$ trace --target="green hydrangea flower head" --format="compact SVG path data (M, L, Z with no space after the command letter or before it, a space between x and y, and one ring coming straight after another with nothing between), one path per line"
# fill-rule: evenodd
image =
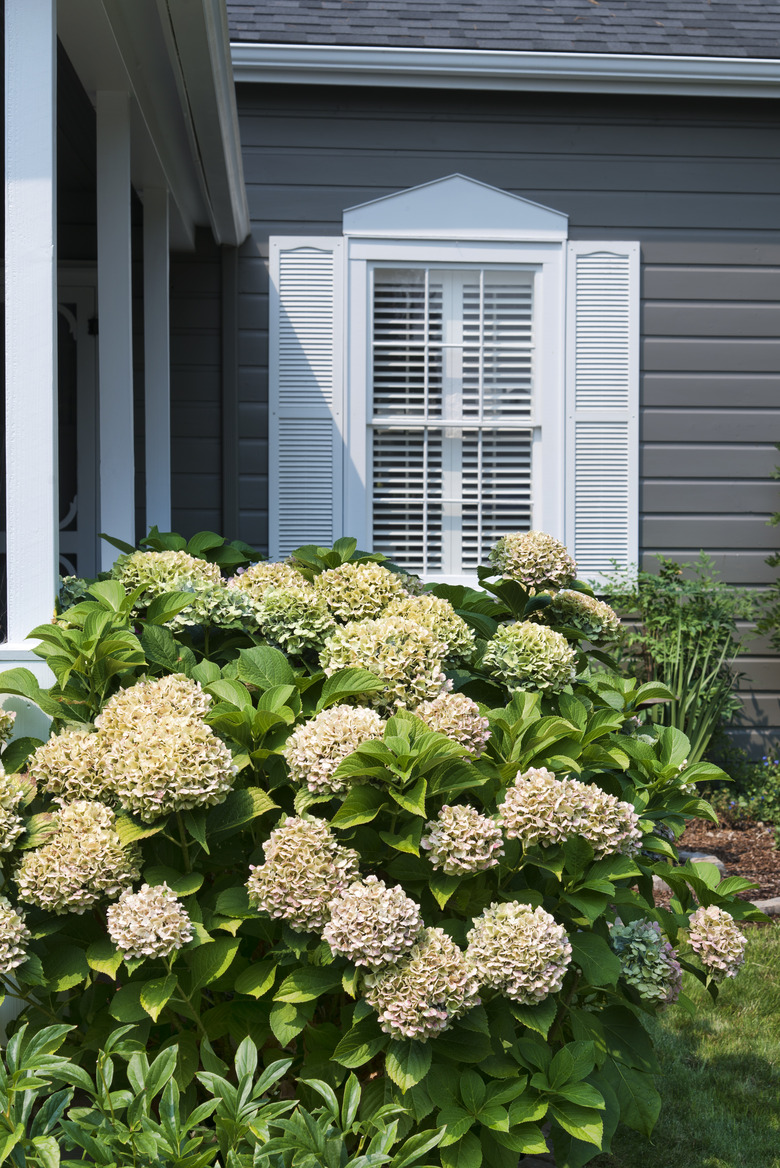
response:
M413 711L430 729L442 734L465 747L472 759L480 758L490 737L489 720L481 715L478 704L464 694L444 692L432 700L420 703Z
M336 619L343 622L373 619L379 617L394 599L406 596L402 578L376 562L355 563L347 562L335 568L329 569L314 577L313 586Z
M386 615L399 616L413 621L427 628L447 646L446 657L469 660L475 651L476 641L474 633L462 618L457 613L449 601L426 593L421 595L406 595L393 600L386 609Z
M576 578L576 563L560 541L543 532L530 531L509 534L499 539L489 553L489 559L502 577L517 581L529 591L556 590L569 587Z
M529 621L522 621L500 627L488 643L482 664L510 690L539 690L549 693L558 692L574 679L576 653L564 636L551 628Z
M335 621L325 601L301 576L299 584L269 588L255 604L255 613L258 625L265 638L288 653L295 655L321 649L326 638L334 631Z
M502 832L495 820L482 814L469 805L443 805L435 821L426 822L425 832L420 841L420 847L425 850L432 865L449 875L465 876L495 867L504 853Z
M354 621L337 628L326 642L320 657L320 663L327 676L347 666L370 671L385 683L384 689L369 696L369 703L381 711L399 707L413 708L421 702L437 697L445 687L446 679L441 667L447 647L428 629L416 623L397 616L368 620Z
M664 1006L675 1002L680 994L682 982L682 970L673 947L664 936L658 923L640 918L624 926L619 920L610 926L610 942L621 963L622 976L626 983L634 987L645 1000Z
M557 623L574 628L582 632L589 641L594 643L619 640L622 629L620 618L608 604L585 593L564 589L555 595L551 604L545 611L545 616L551 616Z

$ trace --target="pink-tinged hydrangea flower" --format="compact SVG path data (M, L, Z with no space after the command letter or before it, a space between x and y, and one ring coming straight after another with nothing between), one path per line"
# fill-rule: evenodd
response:
M419 905L404 893L400 886L389 887L375 876L371 875L364 880L354 882L330 903L330 920L323 929L323 935L333 952L345 956L357 965L379 968L396 962L411 949L423 926Z
M133 845L124 848L114 826L115 816L111 810L99 803L77 800L62 807L55 817L55 831L49 840L39 848L25 852L15 875L20 900L56 914L74 913L81 914L101 899L112 899L139 878L139 853Z
M503 839L500 826L493 820L467 805L444 805L435 820L428 822L419 846L428 851L431 865L449 875L463 876L486 870L497 865L503 853Z
M544 612L545 616L552 617L554 622L579 630L590 642L615 641L621 634L620 618L608 604L588 594L568 590L564 590L556 594L552 602Z
M247 886L250 903L260 912L271 917L285 919L295 931L321 931L330 916L329 903L340 895L359 874L359 855L354 850L343 847L335 838L324 819L291 817L274 830L264 845L265 864L251 867L251 874Z
M31 939L31 934L25 923L25 913L15 908L5 896L0 895L0 973L7 974L25 961L27 954L23 947L25 942Z
M570 587L576 577L576 564L562 543L544 532L531 531L522 533L512 533L502 537L490 551L489 559L502 577L518 581L528 590L537 591Z
M312 719L297 728L289 737L281 751L289 766L291 778L317 794L341 794L346 792L354 780L333 778L341 761L366 741L382 739L385 722L374 710L339 705L322 711Z
M116 947L128 960L168 956L193 939L194 931L189 915L174 891L165 883L154 887L144 883L137 892L124 891L117 902L107 909L107 923L109 936Z
M399 616L417 623L430 630L438 640L442 641L447 647L446 656L452 658L470 658L475 651L476 642L474 633L446 599L425 593L417 596L404 595L392 601L386 609L386 616Z
M631 804L621 801L594 785L571 779L559 779L546 768L532 768L516 777L499 810L499 819L508 838L518 838L527 846L538 844L544 847L561 843L574 836L581 836L591 844L597 857L613 854L635 855L639 851L642 835L638 825L638 816Z
M103 768L121 806L140 815L147 823L171 812L213 805L223 802L231 788L238 769L228 748L201 719L172 716L157 717L150 713L146 721L136 721L122 735L115 730L103 759Z
M624 925L619 921L609 927L611 944L621 963L622 976L627 983L635 988L643 999L663 1005L674 1003L679 998L682 982L682 971L676 953L656 922L642 919Z
M364 979L365 998L377 1013L381 1030L397 1039L409 1038L424 1042L446 1030L455 1020L480 1003L478 979L464 954L445 932L438 928L425 928L408 954L395 964L367 974Z
M102 767L102 760L107 747L107 740L101 735L84 730L62 731L35 750L29 761L29 773L33 780L59 803L66 803L78 799L113 802L113 792Z
M447 647L425 627L400 617L385 617L375 620L354 621L338 628L326 642L320 657L322 667L328 676L342 668L359 668L371 672L385 683L383 690L368 696L369 703L381 710L389 710L395 707L413 707L440 694L447 683L441 666Z
M402 577L375 562L357 563L348 562L335 568L329 569L314 577L313 586L336 618L342 622L373 619L379 617L394 599L406 596Z
M548 627L529 621L524 621L500 627L488 643L483 660L483 666L511 690L538 690L551 693L557 692L574 679L576 652L563 635Z
M522 1004L536 1004L560 989L571 958L572 950L565 928L541 907L534 908L518 902L492 903L474 922L467 936L468 945L466 957L476 970L481 985L493 988Z
M12 735L16 718L16 712L11 710L7 710L0 706L0 745L8 741Z
M25 791L24 787L18 776L5 774L0 764L0 853L12 850L18 838L24 833L24 823L17 809L24 799Z
M172 674L156 679L142 679L133 685L118 691L106 702L96 721L96 726L107 735L112 732L125 733L137 722L147 724L150 717L159 718L170 716L194 719L204 718L212 704L212 697L204 691L200 683L181 674Z
M414 709L415 715L425 722L430 729L443 734L466 748L470 756L475 759L480 757L490 736L489 723L487 718L481 716L476 702L461 693L443 693L430 701L423 702Z
M691 916L689 922L689 943L703 965L716 981L735 977L744 960L744 952L746 945L746 938L737 927L731 914L717 906L712 905L708 907L700 907Z

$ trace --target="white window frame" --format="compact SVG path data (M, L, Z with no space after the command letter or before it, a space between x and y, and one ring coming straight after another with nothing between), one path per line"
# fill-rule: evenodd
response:
M433 239L390 240L347 238L347 365L343 531L353 533L362 547L372 546L371 452L369 406L371 398L372 271L379 267L481 268L533 272L534 349L532 438L532 526L563 539L565 502L564 337L565 318L564 243L473 240L456 242ZM436 576L440 583L473 584L476 578L470 574Z

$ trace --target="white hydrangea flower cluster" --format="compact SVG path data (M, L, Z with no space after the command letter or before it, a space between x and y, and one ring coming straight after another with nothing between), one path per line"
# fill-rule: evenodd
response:
M431 729L443 734L466 748L470 757L475 759L481 756L490 737L489 720L480 715L478 704L462 693L443 693L430 701L423 702L412 711Z
M499 539L489 553L489 559L502 577L517 581L527 589L535 592L548 589L556 590L569 587L576 579L576 564L562 543L546 533L534 531L509 534Z
M0 895L0 973L7 974L24 962L27 955L23 946L26 941L30 940L31 934L25 923L26 919L25 913L15 908L5 896Z
M364 990L366 999L377 1012L381 1030L397 1039L409 1038L424 1042L442 1033L457 1019L480 1003L478 977L463 952L441 928L425 928L407 956L394 964L365 975Z
M373 620L354 621L338 628L326 642L320 657L320 663L327 676L345 667L362 668L374 674L386 683L384 689L369 696L370 704L380 709L413 706L437 696L445 687L446 679L441 666L447 647L426 628L400 617L384 617Z
M171 812L218 804L223 801L231 789L238 770L228 747L203 720L169 715L160 717L150 714L145 722L133 722L124 733L114 732L102 762L102 767L121 806L137 813L148 822Z
M370 875L363 880L356 881L330 903L330 920L324 927L323 936L334 953L344 955L355 964L377 969L395 963L409 952L420 934L423 924L419 905L404 893L400 886L389 887L375 876Z
M428 822L419 846L428 851L432 866L441 869L445 874L463 876L486 870L497 865L500 857L504 855L502 830L495 821L467 805L443 805L436 820Z
M621 620L609 604L587 594L565 589L556 594L551 604L545 611L546 615L552 615L558 623L574 628L582 632L590 642L614 641L621 636Z
M237 574L227 582L230 588L244 592L255 602L260 602L269 591L276 590L296 589L306 584L305 578L292 566L284 562L270 562L262 561L251 565L244 571Z
M85 730L71 730L55 735L34 751L28 763L29 773L35 782L61 804L77 799L84 799L92 801L113 801L113 793L106 775L102 768L102 760L107 747L107 740L103 735Z
M327 823L323 819L291 817L273 831L264 845L265 864L251 867L251 874L247 886L250 903L259 911L274 918L283 918L295 931L321 931L329 919L331 901L342 893L359 876L358 853L341 845L332 834Z
M30 762L31 773L60 804L83 798L118 804L149 821L170 812L221 803L232 787L237 770L229 749L203 719L213 701L198 683L178 674L151 680L143 680L114 694L96 719L97 734L72 730L57 736L36 750Z
M147 607L154 598L167 592L221 585L221 575L218 565L194 557L183 551L138 551L118 557L110 574L121 583L128 593L143 585L144 589L137 603L141 607Z
M133 845L124 848L114 826L115 817L112 811L100 803L83 800L77 800L61 808L55 817L55 834L39 848L25 852L15 875L20 900L59 915L72 912L80 915L102 898L112 899L139 878L139 853Z
M563 635L548 627L529 621L522 621L500 627L488 643L483 660L484 666L511 690L539 690L550 693L557 692L574 679L576 652Z
M289 766L291 778L317 794L341 794L346 792L355 780L337 779L333 777L341 761L365 742L382 738L386 723L373 709L355 708L346 705L338 705L322 711L309 721L295 729L281 750Z
M0 764L0 853L12 850L18 838L24 833L24 823L18 812L19 804L24 800L25 790L17 776L6 775Z
M691 916L689 922L689 943L705 967L717 981L735 977L744 960L746 938L737 927L731 914L717 906L713 905L708 907L699 907Z
M329 569L314 577L313 586L336 618L341 622L370 620L379 617L392 601L405 595L402 578L376 562L356 563L347 562L335 568Z
M565 928L541 907L533 908L526 904L511 902L491 903L475 921L467 936L466 958L477 972L480 984L496 989L521 1004L536 1004L560 989L572 956L572 950Z
M298 583L268 589L255 604L255 616L265 638L291 654L299 654L312 649L320 649L324 641L335 629L335 621L325 601L303 578L299 577Z
M682 984L682 970L673 947L664 936L658 923L643 918L624 925L619 920L610 926L610 943L621 961L622 976L627 983L635 988L643 999L664 1005L672 1004L678 999Z
M470 659L476 648L476 641L474 633L462 617L458 615L449 601L426 593L414 596L406 595L392 601L384 612L388 616L399 616L417 623L430 630L436 638L447 646L446 656L452 658Z
M194 931L189 915L174 891L165 883L153 887L144 883L137 892L127 889L107 911L108 933L115 946L128 959L166 957L193 939Z
M11 710L7 710L0 705L0 746L8 741L12 735L16 718L16 712Z
M175 615L164 622L168 628L183 628L194 625L227 628L242 628L247 625L254 625L256 618L255 603L246 593L226 586L221 580L218 584L190 585L180 585L177 590L193 593L193 601Z
M609 854L635 855L639 851L642 837L636 812L631 804L621 801L596 786L573 779L559 779L545 767L531 769L518 775L508 790L499 811L499 818L507 837L520 839L526 846L538 844L544 847L561 843L574 836L581 836L590 843L597 859Z

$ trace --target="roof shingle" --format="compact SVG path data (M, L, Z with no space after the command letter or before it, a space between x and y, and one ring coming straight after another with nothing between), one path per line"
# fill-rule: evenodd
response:
M425 0L424 6L405 0L226 0L232 41L290 44L388 45L398 47L528 50L556 52L591 52L769 58L780 57L780 0L543 0Z

